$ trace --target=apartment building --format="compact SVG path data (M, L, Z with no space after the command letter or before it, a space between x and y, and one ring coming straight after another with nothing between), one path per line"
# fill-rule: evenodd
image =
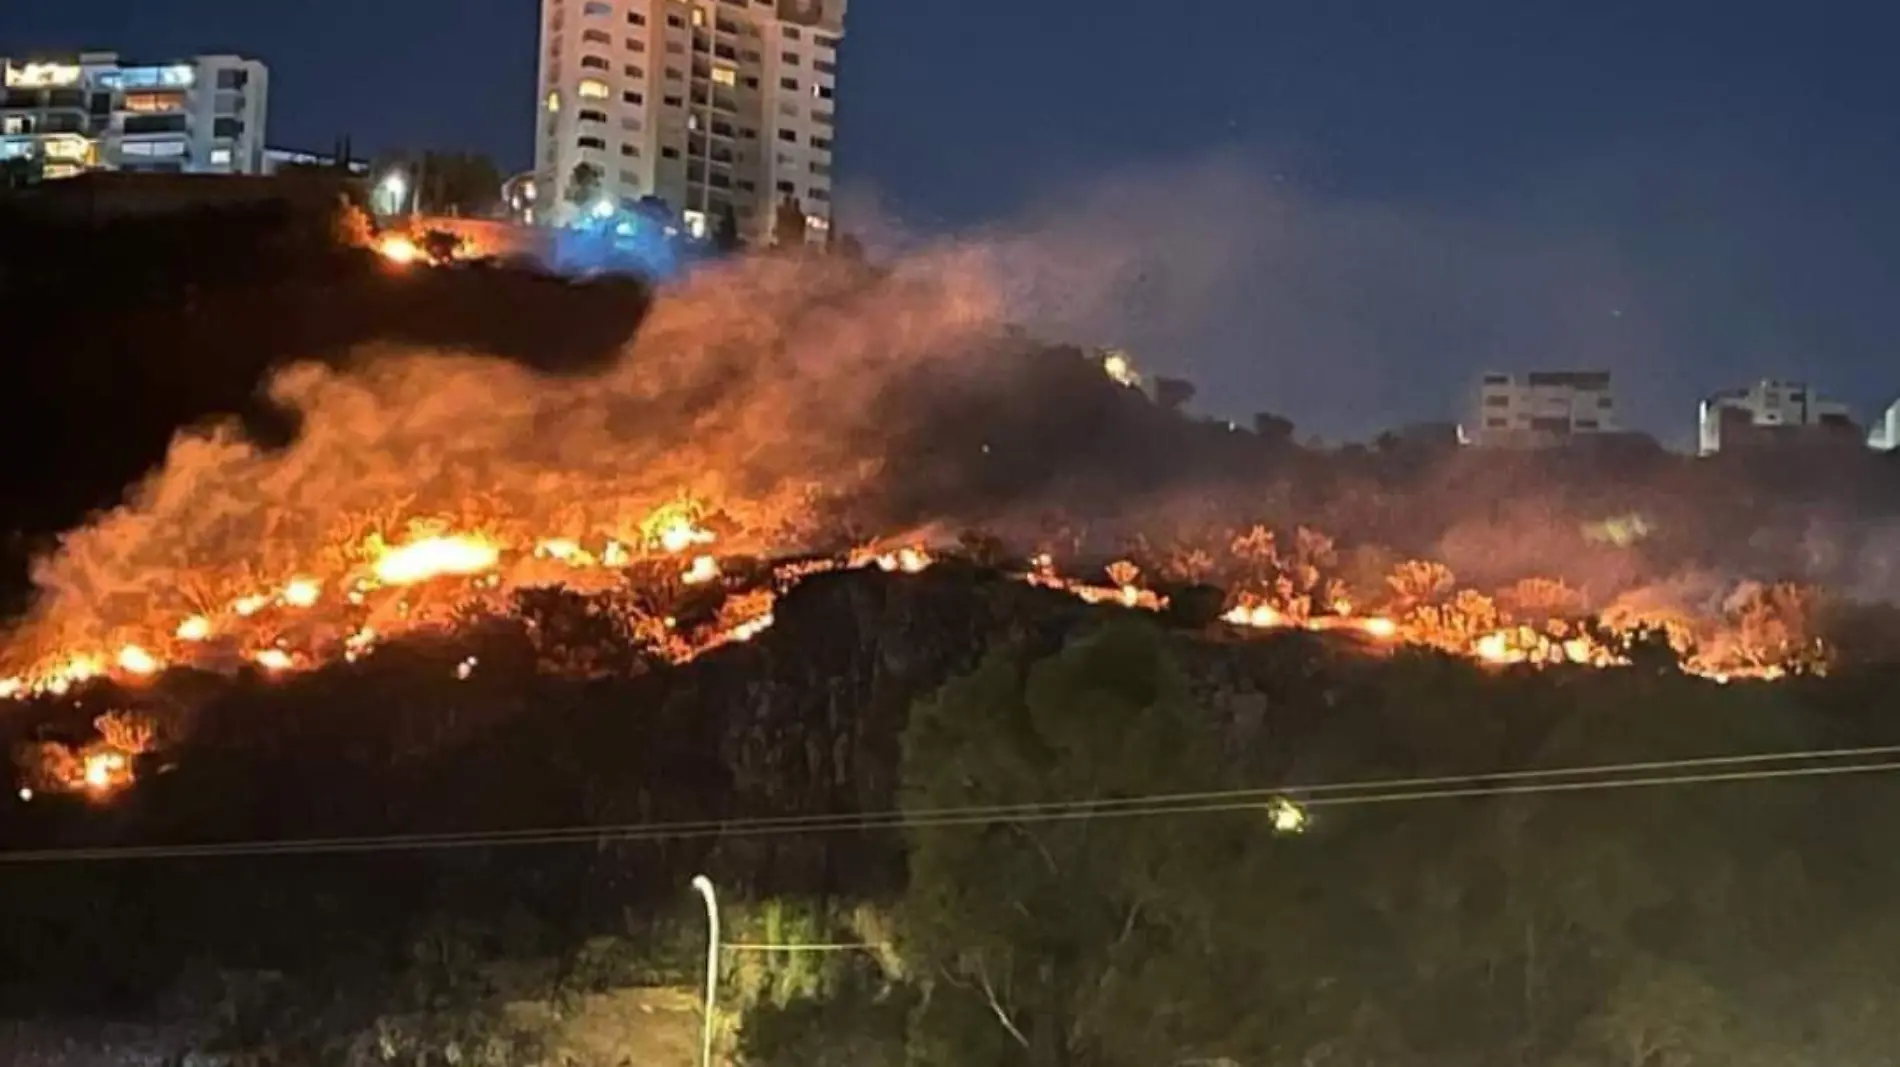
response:
M1795 436L1812 437L1823 431L1855 432L1848 406L1820 397L1810 385L1798 381L1762 380L1749 387L1721 391L1700 402L1698 413L1698 448L1701 455L1713 455L1725 446L1753 442L1787 441Z
M1459 435L1467 443L1499 447L1539 447L1565 443L1575 437L1619 432L1610 374L1606 371L1541 371L1522 374L1486 373L1480 381L1476 409Z
M538 222L559 223L655 210L693 235L706 235L730 211L746 240L767 241L781 206L789 202L803 215L807 240L822 241L830 230L836 77L847 0L542 0L535 161Z
M182 173L261 173L266 169L265 144L269 84L267 67L259 61L233 55L203 55L163 63L133 63L111 52L86 52L73 57L0 59L0 163L28 162L42 178L55 179L94 170Z

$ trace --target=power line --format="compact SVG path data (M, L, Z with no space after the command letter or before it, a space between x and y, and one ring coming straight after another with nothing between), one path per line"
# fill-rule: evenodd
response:
M1900 760L1873 762L1829 762L1900 754L1900 745L1759 754L1439 776L1288 785L1273 787L1005 805L977 805L918 810L565 827L525 830L248 841L195 844L0 851L0 864L281 855L347 854L454 848L695 839L724 836L774 836L871 830L965 826L996 822L1049 822L1087 819L1259 811L1268 803L1293 799L1303 807L1333 807L1440 799L1459 799L1845 775L1900 770ZM1640 774L1646 772L1793 762L1819 765L1723 771L1695 774Z

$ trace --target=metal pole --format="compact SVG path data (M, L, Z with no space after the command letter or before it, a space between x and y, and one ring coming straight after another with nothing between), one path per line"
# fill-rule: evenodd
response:
M691 885L701 896L705 905L709 929L704 1000L704 1014L701 1067L711 1067L714 1033L714 1020L720 948L719 916L714 886L707 877L700 875L693 878Z

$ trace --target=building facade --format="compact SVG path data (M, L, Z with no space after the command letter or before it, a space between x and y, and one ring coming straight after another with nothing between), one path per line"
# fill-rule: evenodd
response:
M0 87L0 161L31 164L43 178L69 177L89 170L252 174L264 172L269 83L267 68L260 62L233 55L204 55L177 61L152 64L124 62L116 53L102 52L53 59L0 59L5 81Z
M1488 373L1481 378L1475 410L1460 435L1467 443L1504 447L1537 447L1562 444L1576 437L1619 432L1610 374L1606 371L1542 371L1522 374Z
M709 234L729 211L743 237L756 242L768 239L778 214L792 204L804 219L806 240L824 240L833 221L831 208L835 93L846 0L542 0L535 158L538 222L557 223L656 208L693 235Z
M1900 450L1900 399L1897 399L1887 407L1876 421L1868 436L1867 442L1870 447L1884 451L1893 451Z
M1808 438L1815 434L1802 431L1848 431L1854 429L1848 406L1822 398L1807 383L1764 379L1745 389L1724 390L1701 402L1698 413L1698 450L1703 455L1713 455L1724 447L1749 441L1760 442L1788 440L1797 432Z

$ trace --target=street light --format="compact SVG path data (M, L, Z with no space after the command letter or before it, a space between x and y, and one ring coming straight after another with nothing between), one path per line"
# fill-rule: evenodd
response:
M693 878L691 884L704 900L709 927L704 1004L704 1016L701 1067L711 1067L714 1030L714 1016L720 946L719 914L714 886L707 877L700 875Z

